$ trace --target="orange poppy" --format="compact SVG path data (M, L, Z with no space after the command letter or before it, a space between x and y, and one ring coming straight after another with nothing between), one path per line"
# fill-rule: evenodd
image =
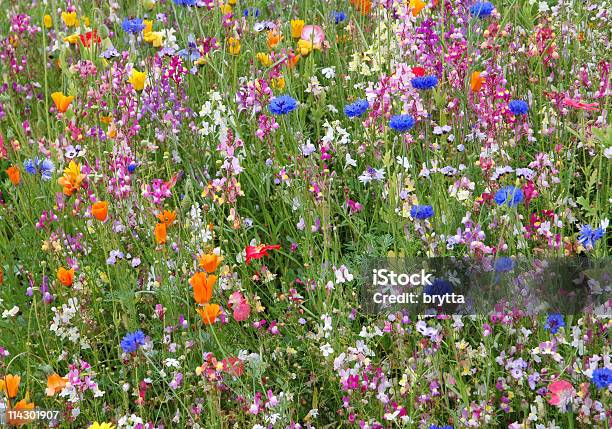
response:
M475 71L471 74L470 83L471 91L476 92L480 91L481 87L484 82L484 77L482 77L480 72L476 71Z
M8 374L2 379L0 379L0 391L4 391L8 398L13 398L17 396L21 378L19 375L14 375Z
M205 304L209 302L212 296L213 287L217 280L217 276L213 275L208 275L203 272L197 272L190 278L189 282L193 289L194 296L194 300L199 304Z
M209 325L214 324L217 317L221 312L219 305L215 304L205 304L204 306L196 310L201 317L204 324Z
M70 196L76 191L80 188L81 184L85 177L85 175L81 173L81 167L77 162L71 161L68 167L64 169L64 172L62 177L58 179L58 184L64 187L63 191L65 195Z
M267 43L269 48L272 49L278 45L282 39L283 38L280 32L271 30L267 32Z
M47 387L46 392L47 396L52 396L62 391L66 387L68 379L65 377L61 377L56 373L48 376L47 383Z
M13 413L7 413L7 424L14 426L21 426L32 422L35 420L35 416L25 416ZM15 404L14 407L8 409L7 411L11 410L18 411L25 411L34 410L35 404L31 402L30 403L26 397Z
M157 223L154 231L156 242L159 244L165 244L167 240L167 228L165 223Z
M60 92L55 92L51 94L51 96L58 111L64 114L68 108L73 100L75 96L67 96Z
M205 272L211 273L215 272L223 258L220 256L213 253L207 253L209 254L199 255L198 261L201 267L207 271Z
M9 179L13 185L17 186L20 182L20 173L19 169L15 166L12 166L8 168L7 167L6 172L7 174Z
M69 270L65 269L64 267L60 267L57 272L57 277L61 284L65 286L70 286L73 284L74 280L75 271L73 267Z
M108 213L108 202L106 201L100 201L95 203L94 203L91 208L92 215L98 220L100 221L104 221L107 219Z
M165 211L161 212L157 215L157 219L162 223L163 223L167 226L169 226L173 224L176 219L176 213L177 212L173 211L163 210Z

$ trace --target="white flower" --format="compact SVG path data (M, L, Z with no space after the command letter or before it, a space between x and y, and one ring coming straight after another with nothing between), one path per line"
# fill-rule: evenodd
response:
M325 344L321 346L320 345L320 350L324 357L327 357L331 355L334 351L330 344L328 343Z
M328 79L333 79L335 76L335 67L331 66L333 67L328 67L321 70L321 73Z

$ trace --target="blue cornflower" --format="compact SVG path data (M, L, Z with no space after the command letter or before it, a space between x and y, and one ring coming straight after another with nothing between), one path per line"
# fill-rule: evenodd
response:
M332 14L333 19L334 17L335 23L336 24L338 24L346 20L346 14L342 11L333 11Z
M508 105L509 108L511 112L515 115L523 115L528 113L529 108L527 102L526 102L522 100L511 100Z
M431 205L416 205L411 208L411 209L410 213L413 218L418 219L425 219L433 217L435 213Z
M187 47L179 51L178 54L183 60L187 60L191 62L194 62L201 58L201 54L196 43L194 35L191 33L188 37L188 42Z
M121 347L125 353L133 353L137 351L139 347L143 346L145 343L145 334L139 330L134 332L126 334L123 338L120 344Z
M274 114L283 115L288 113L294 110L297 106L297 101L293 97L286 95L282 95L272 99L269 105L269 111Z
M612 384L612 370L608 368L598 368L593 371L592 376L592 381L598 389L606 388Z
M556 334L560 328L566 326L562 315L557 313L553 314L550 314L547 319L547 320L544 325L545 329L550 331L552 334Z
M497 273L504 272L509 272L513 270L514 266L514 261L509 257L501 257L495 260L495 270Z
M506 186L497 191L494 198L495 202L499 205L506 205L510 207L515 207L519 205L523 201L524 197L523 191L521 189L514 186Z
M401 115L396 115L392 117L389 124L391 128L397 131L402 132L406 132L410 130L415 124L415 119L411 115L407 114Z
M452 294L454 288L452 284L448 281L444 279L435 279L431 284L424 287L423 293L432 296L443 296L448 294Z
M260 9L254 7L250 7L245 9L244 8L243 13L244 17L248 17L250 16L255 17L259 17L260 13Z
M438 426L433 424L428 428L431 429L453 429L453 426L449 425L442 426Z
M142 18L135 18L131 19L125 18L122 23L122 28L125 32L129 33L136 34L140 33L145 27L145 25Z
M354 102L350 104L345 106L344 112L349 118L361 116L362 114L366 112L369 107L368 101L364 99L359 99Z
M431 76L416 77L411 80L412 85L415 89L424 90L428 90L433 88L437 85L438 81L437 77L434 75L429 75Z
M174 2L176 5L183 6L195 6L196 4L196 0L174 0Z
M31 174L35 174L40 173L42 179L46 181L50 180L55 169L53 162L49 159L40 160L37 156L36 158L24 161L24 168L27 173Z
M581 226L580 231L578 238L579 243L586 247L594 247L595 243L604 236L604 229L600 227L595 229L590 226L585 224Z
M494 9L494 5L489 2L478 2L469 7L469 11L472 16L480 18L485 18L491 15L491 14Z

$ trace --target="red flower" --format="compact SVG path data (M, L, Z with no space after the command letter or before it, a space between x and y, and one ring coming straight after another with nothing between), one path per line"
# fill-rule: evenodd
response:
M412 71L415 76L420 77L424 76L425 74L425 68L421 67L412 67Z
M252 259L259 259L263 257L268 255L267 250L276 250L280 249L280 245L264 245L262 244L257 246L246 246L246 264L248 265Z
M244 370L244 365L243 361L236 357L228 357L230 358L223 359L222 363L223 367L223 371L234 376L239 377L243 374Z
M85 35L81 34L79 36L83 46L87 48L90 47L92 41L97 44L100 44L101 40L101 38L97 35L96 30L92 30L94 31L87 32Z

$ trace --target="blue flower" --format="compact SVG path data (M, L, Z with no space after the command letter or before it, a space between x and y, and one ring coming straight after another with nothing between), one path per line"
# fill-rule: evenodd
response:
M491 15L491 14L494 9L494 5L489 2L478 2L469 7L469 11L472 16L480 18L485 18Z
M335 23L336 24L338 24L344 21L345 21L346 17L345 13L342 11L333 11L332 14L333 19L334 17Z
M122 23L122 28L125 32L129 33L136 34L140 33L145 27L145 25L142 18L135 18L131 19L125 18Z
M437 85L438 81L437 77L434 75L429 75L431 76L416 77L411 80L412 85L415 89L424 90L432 89Z
M196 0L174 0L174 2L176 5L183 6L195 6L196 4Z
M453 429L453 426L449 425L442 426L438 426L433 424L428 428L431 429Z
M524 197L523 191L519 188L512 186L506 186L497 191L494 198L495 202L499 205L506 205L510 207L515 207L519 205L523 201Z
M349 118L361 116L362 114L366 112L369 107L368 101L364 99L359 99L351 104L345 106L344 112Z
M269 105L269 111L274 114L283 115L288 113L294 110L297 106L297 101L290 96L286 95L282 95L272 99Z
M425 286L423 293L432 296L443 296L448 294L452 294L454 289L453 285L449 281L442 279L436 279L429 285Z
M508 105L509 108L511 112L515 115L523 115L528 113L529 108L527 102L526 102L522 100L511 100Z
M391 128L397 131L402 132L406 132L410 130L415 124L415 119L411 115L407 114L401 115L396 115L392 117L389 124Z
M143 346L145 343L145 334L139 330L134 332L126 334L123 338L120 344L121 348L123 349L124 353L133 353L137 351L139 347Z
M425 219L433 217L435 213L431 205L416 205L411 208L411 209L410 213L413 218L418 219Z
M606 388L612 384L612 370L608 368L598 368L593 371L592 376L592 381L598 389Z
M243 16L246 17L252 16L253 17L259 17L260 13L260 9L254 7L250 7L243 10Z
M544 325L545 329L550 331L552 334L556 334L560 328L566 326L562 315L557 313L553 314L550 314L547 319L547 320Z
M37 157L35 158L24 161L24 168L27 173L31 174L35 174L40 173L42 179L46 181L50 180L55 169L53 162L49 159L41 160Z
M579 243L586 247L594 247L595 243L604 236L604 229L600 227L595 229L590 226L585 224L581 226L580 231L578 238Z
M514 266L514 261L509 257L499 257L495 262L495 270L497 273L502 272L508 272L513 270Z

